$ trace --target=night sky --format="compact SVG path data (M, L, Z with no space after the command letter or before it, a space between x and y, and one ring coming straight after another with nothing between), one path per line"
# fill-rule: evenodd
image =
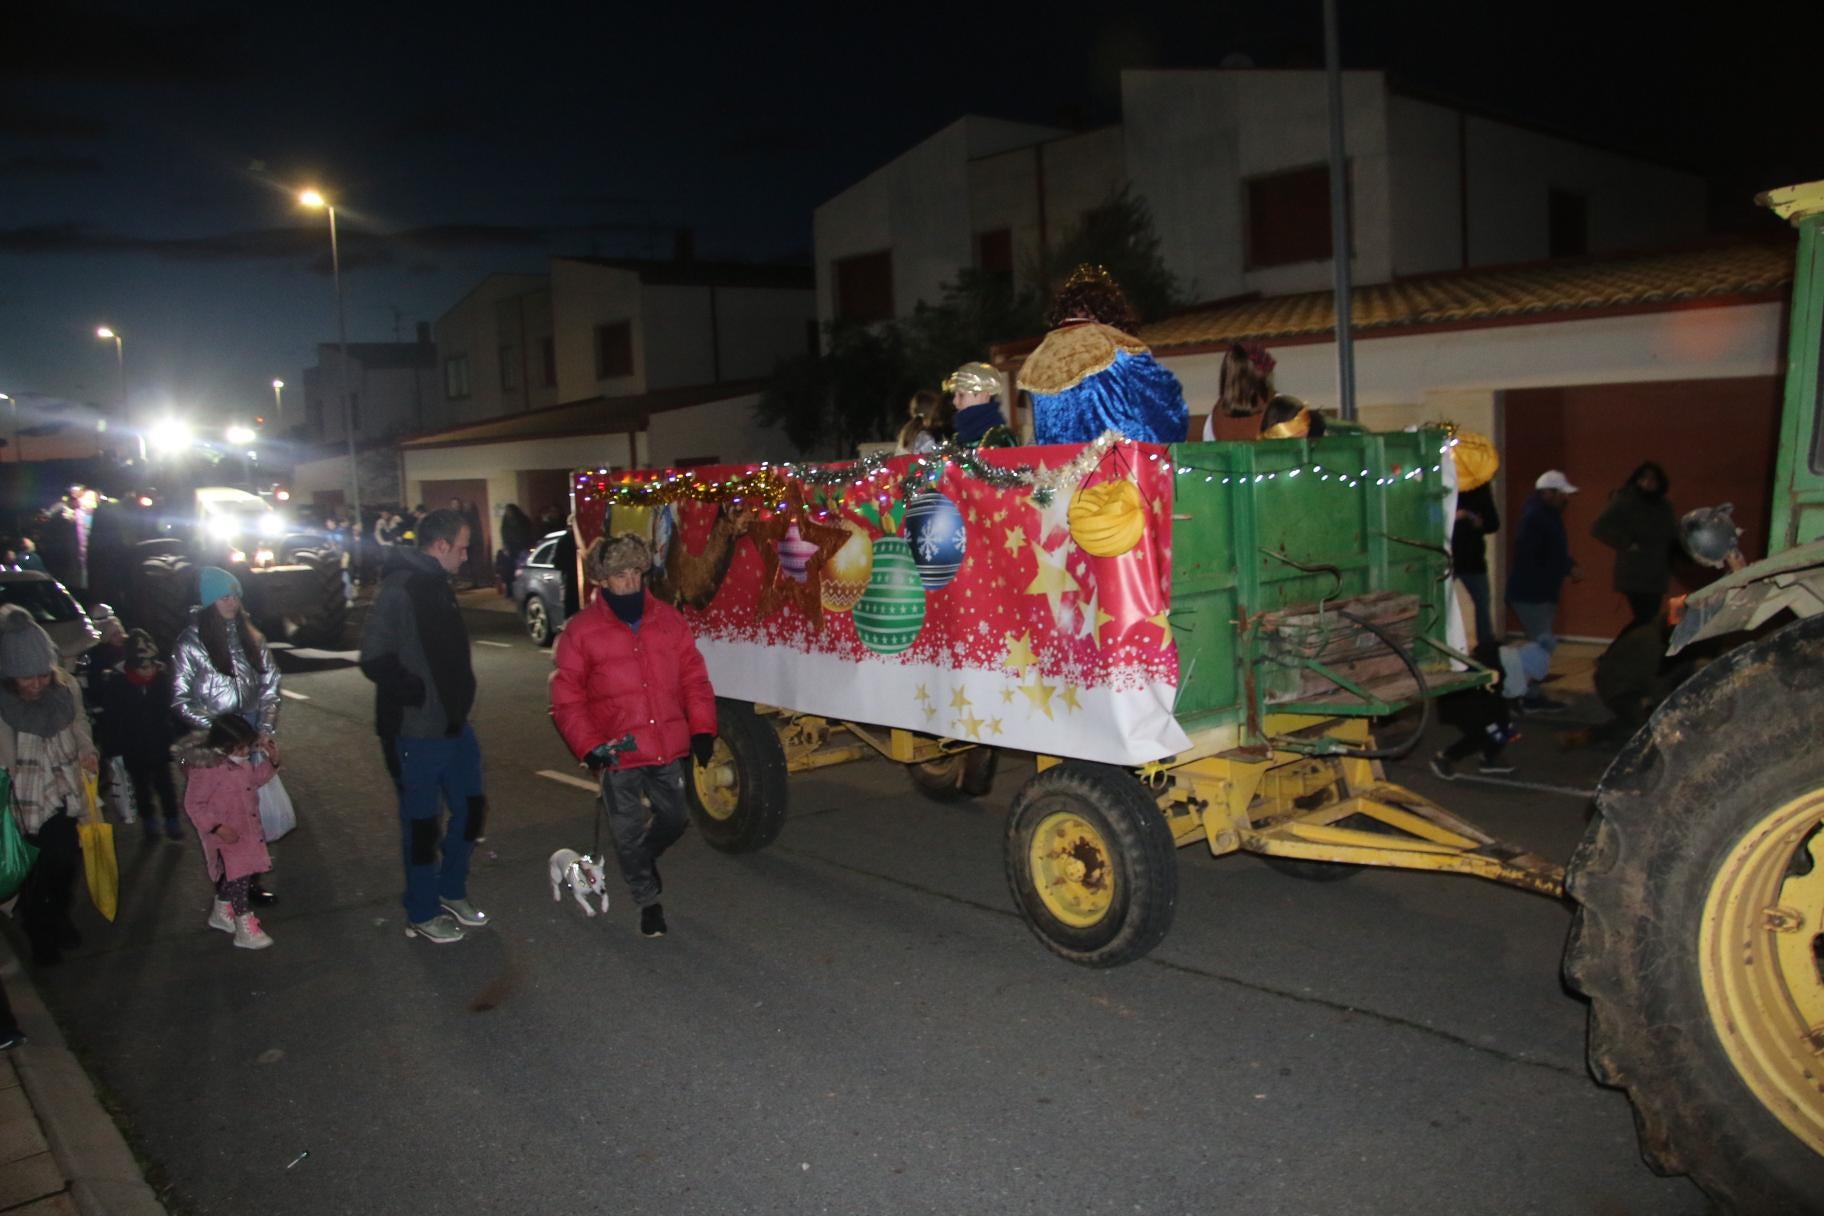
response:
M334 332L325 219L294 206L295 188L316 183L340 199L351 341L389 340L439 316L489 271L540 271L547 253L669 256L673 229L693 228L699 257L808 258L812 207L966 111L1071 126L1117 120L1121 67L1210 67L1237 53L1264 67L1321 65L1319 1L1192 5L740 7L734 14L690 5L251 5L5 4L0 20L0 389L112 403L116 395L113 347L92 335L104 323L123 333L135 410L166 404L199 417L265 412L276 375L301 408L300 371ZM1824 145L1804 82L1815 74L1824 5L1734 6L1699 21L1632 5L1506 6L1342 0L1346 67L1384 67L1413 89L1694 169L1710 179L1718 228L1768 232L1747 201L1753 190L1824 176Z

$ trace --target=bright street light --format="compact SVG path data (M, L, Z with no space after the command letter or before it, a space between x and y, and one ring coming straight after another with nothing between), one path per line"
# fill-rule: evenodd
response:
M256 437L255 431L251 428L241 424L236 424L228 427L226 431L226 438L229 443L236 446L244 446L252 443Z
M118 340L117 336L109 327L103 326L96 329L96 335L98 339L107 340Z
M124 421L128 411L126 380L124 368L124 350L122 337L106 325L97 328L96 333L98 340L112 340L116 346L121 415Z
M353 515L358 530L361 519L361 492L354 419L354 410L348 387L348 362L344 303L340 275L339 250L335 207L317 189L307 189L300 193L299 202L306 207L326 209L328 215L338 332L338 384L342 401Z
M172 454L188 449L193 441L193 433L189 425L177 420L168 418L155 423L150 429L148 437L152 447L163 454Z
M274 392L275 402L275 414L278 425L282 428L283 420L282 391L286 384L283 380L275 378L271 383Z

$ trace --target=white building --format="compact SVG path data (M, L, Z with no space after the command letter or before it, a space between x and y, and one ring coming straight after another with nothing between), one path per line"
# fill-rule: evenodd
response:
M434 327L441 408L413 429L415 433L547 407L558 402L551 285L547 275L496 273L486 278L439 318Z
M348 343L347 384L357 443L380 441L417 431L432 423L441 411L442 399L436 379L436 351L430 340L429 326L419 325L419 341L412 343ZM323 444L346 444L346 432L343 410L338 403L340 355L336 343L323 343L318 346L318 364L303 371L304 420L296 425L289 416L279 424L286 434L301 434L305 440Z
M1128 183L1150 207L1164 259L1189 299L1209 300L1319 288L1331 281L1326 89L1321 71L1220 70L1123 72L1121 124L1080 133L974 117L960 119L820 206L813 221L820 321L905 316L965 266L1011 274L1023 286L1061 239ZM1371 283L1414 274L1664 246L1703 232L1706 189L1697 176L1402 94L1377 70L1344 73L1354 278Z

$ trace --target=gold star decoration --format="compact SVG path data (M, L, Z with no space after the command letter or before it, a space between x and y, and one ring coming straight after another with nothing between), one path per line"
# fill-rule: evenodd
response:
M1051 704L1057 686L1046 684L1036 676L1031 683L1019 686L1019 691L1027 696L1033 709L1041 711L1049 720L1053 717Z
M1029 541L1028 545L1038 565L1033 580L1025 589L1025 594L1042 594L1046 596L1054 621L1058 616L1062 594L1081 590L1078 582L1065 566L1074 547L1068 543L1048 552L1037 541Z
M1009 554L1017 556L1027 541L1022 526L1016 525L1007 532L1003 542L1005 548Z
M1003 733L1003 720L997 717L989 720L988 726L991 733L998 736Z
M1068 512L1074 493L1061 488L1054 490L1049 505L1032 504L1040 517L1037 539L1042 542L1049 540L1054 532L1069 534Z
M1080 711L1082 707L1077 698L1077 688L1066 684L1059 699L1073 711Z
M821 631L823 620L821 581L825 565L847 542L851 534L846 528L819 523L806 516L793 520L780 511L769 520L753 522L748 531L762 558L761 584L757 607L757 619L764 619L784 603L795 603L815 631ZM816 546L817 551L807 559L804 582L800 583L781 568L777 545L795 524L802 539Z
M1011 704L1017 691L1017 688L1004 688L1000 693L1003 703Z
M1078 638L1087 638L1092 639L1099 650L1101 646L1100 630L1104 624L1113 622L1114 617L1100 608L1098 588L1087 601L1080 602L1082 617L1077 634Z
M924 716L927 720L931 720L935 718L938 712L938 706L934 703L926 705L923 709Z
M1037 665L1037 657L1032 649L1030 631L1026 630L1016 639L1010 632L1004 635L1004 640L1007 646L1007 653L1001 665L1017 673Z
M965 689L959 686L954 691L950 703L951 709L962 710L969 708L972 704L966 694Z
M1169 621L1169 610L1162 609L1157 613L1144 619L1158 627L1162 633L1160 645L1162 649L1172 644L1172 634Z
M957 719L954 725L958 733L957 738L967 737L978 740L982 739L981 728L985 725L984 721L977 718L972 712L965 717Z

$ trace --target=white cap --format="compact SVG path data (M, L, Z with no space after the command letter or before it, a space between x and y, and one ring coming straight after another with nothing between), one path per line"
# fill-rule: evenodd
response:
M1570 483L1562 471L1554 469L1541 474L1535 482L1535 488L1539 490L1554 490L1569 494L1574 494L1578 492L1578 487Z

